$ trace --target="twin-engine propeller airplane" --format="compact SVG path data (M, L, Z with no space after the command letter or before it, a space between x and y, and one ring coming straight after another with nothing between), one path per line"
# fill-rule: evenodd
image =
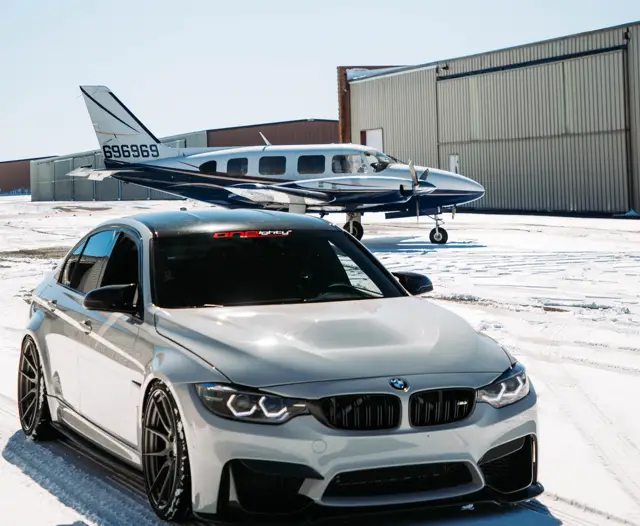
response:
M265 146L218 148L173 148L161 143L123 103L106 86L80 86L104 157L105 169L95 169L85 165L68 174L100 181L108 177L228 208L259 208L285 210L295 213L346 213L348 219L344 228L360 240L364 232L360 217L365 212L385 212L387 218L429 215L436 223L430 234L431 243L447 243L448 236L440 217L442 208L468 203L483 197L485 190L481 184L455 173L405 163L370 147L353 144L338 144L273 146L261 133Z

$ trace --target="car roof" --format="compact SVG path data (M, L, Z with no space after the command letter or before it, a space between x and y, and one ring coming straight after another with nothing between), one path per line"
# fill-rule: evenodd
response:
M337 228L322 219L301 214L286 212L270 211L259 209L204 209L206 210L168 211L137 214L126 218L144 225L156 237L197 233L210 233L223 231L252 230L330 230Z

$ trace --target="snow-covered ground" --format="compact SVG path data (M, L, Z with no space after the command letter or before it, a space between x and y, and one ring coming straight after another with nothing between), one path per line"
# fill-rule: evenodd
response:
M510 349L527 366L540 396L540 477L548 492L536 503L513 511L479 515L471 512L419 524L484 525L573 525L640 524L640 331L640 222L633 220L555 218L547 217L458 214L453 222L447 216L450 242L442 247L430 244L427 236L431 226L427 219L388 221L378 216L365 217L365 243L388 268L425 272L434 281L433 301L454 311ZM50 267L87 230L103 220L148 210L202 207L206 205L176 201L156 201L105 203L31 203L28 197L0 197L0 516L2 525L85 525L158 524L143 496L122 488L102 472L82 463L62 447L36 445L24 440L15 415L16 373L20 337L27 318L26 296Z

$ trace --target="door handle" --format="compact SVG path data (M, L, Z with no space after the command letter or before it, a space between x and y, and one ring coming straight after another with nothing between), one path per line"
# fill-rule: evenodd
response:
M92 325L90 320L85 320L81 322L83 332L84 332L87 334L92 331Z
M46 300L46 304L48 308L52 311L54 311L57 305L57 300Z

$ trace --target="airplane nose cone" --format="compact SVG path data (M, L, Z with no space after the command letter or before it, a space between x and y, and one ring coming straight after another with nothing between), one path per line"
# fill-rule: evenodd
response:
M467 184L469 185L471 191L477 192L483 194L485 193L485 188L481 184L477 182L467 178L468 182Z
M430 169L427 180L436 185L440 191L446 193L457 200L456 204L462 204L474 201L484 196L485 192L485 188L479 183L465 176L452 172L441 170L434 170Z

